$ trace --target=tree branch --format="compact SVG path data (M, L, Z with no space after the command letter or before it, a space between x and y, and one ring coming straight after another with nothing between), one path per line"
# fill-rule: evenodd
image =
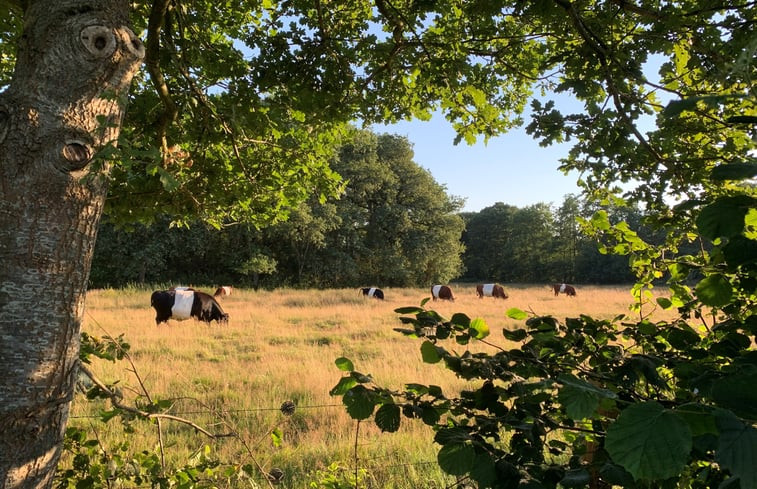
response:
M581 37L596 54L605 73L605 80L607 84L607 88L618 114L632 132L639 143L658 161L664 160L657 150L651 146L651 145L641 133L625 112L621 99L619 90L615 83L615 80L610 70L610 57L608 53L608 47L584 22L576 10L574 4L567 0L555 0L555 2L567 12Z
M93 383L109 397L113 406L119 409L136 415L140 417L159 420L166 419L179 422L187 425L210 438L215 439L225 437L236 436L233 434L215 434L210 432L193 422L177 416L161 413L150 413L122 403L123 396L118 392L111 389L83 364L80 364L80 371L86 375Z
M158 140L163 150L164 158L168 156L167 130L170 124L175 121L179 110L173 99L160 66L160 37L171 0L156 0L152 5L147 28L147 38L145 44L145 64L153 85L156 90L163 105L164 109L158 120L157 133Z
M622 10L626 11L631 12L645 18L660 21L666 18L658 12L642 8L628 0L610 0L611 2L616 4Z

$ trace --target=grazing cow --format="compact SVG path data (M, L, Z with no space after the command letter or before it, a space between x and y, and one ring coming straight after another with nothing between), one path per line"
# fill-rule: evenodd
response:
M483 298L485 296L504 299L508 298L507 294L502 286L497 284L480 284L476 286L476 294L479 298Z
M214 297L218 299L232 294L233 288L232 286L222 286L218 288L217 288L214 294Z
M156 310L156 324L169 321L167 319L185 320L191 317L209 323L214 320L220 323L227 323L229 318L228 314L224 312L219 303L209 294L189 289L182 290L178 288L174 290L154 291L151 297L151 306Z
M364 288L360 288L359 291L363 296L376 298L377 299L384 300L384 294L382 290L378 288L370 288L366 287Z
M445 285L435 285L431 287L432 298L434 301L438 299L443 300L447 300L454 301L454 296L452 291L450 287Z
M576 296L576 292L575 288L571 285L566 284L553 284L552 287L555 296L559 296L559 293L563 293L568 296Z

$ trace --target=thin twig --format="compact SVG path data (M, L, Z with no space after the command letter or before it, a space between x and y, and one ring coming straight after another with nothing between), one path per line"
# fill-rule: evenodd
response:
M83 364L80 367L80 371L86 375L89 379L109 397L113 406L119 409L136 415L140 417L151 419L167 419L179 422L187 425L193 428L197 431L213 439L229 436L224 434L215 434L210 432L193 422L186 419L171 415L162 413L150 413L136 408L123 403L121 395L117 392L112 390L103 382L90 370Z

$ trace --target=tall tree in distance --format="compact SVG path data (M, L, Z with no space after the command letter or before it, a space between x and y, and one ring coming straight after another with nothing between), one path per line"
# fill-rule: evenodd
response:
M285 221L275 225L263 232L264 238L271 249L278 250L278 261L281 265L279 273L286 274L289 282L300 286L304 285L317 286L322 285L313 279L313 267L319 263L318 255L327 245L327 237L330 232L340 227L342 220L337 214L334 203L325 203L321 204L315 201L300 204L295 210L291 211L289 218Z
M508 273L508 260L507 256L510 236L513 231L513 218L519 208L499 202L476 213L463 213L466 223L466 227L462 240L466 248L464 261L466 270L466 277L478 281L508 281L511 277Z
M384 286L418 286L448 281L460 274L462 246L459 239L463 229L463 221L456 213L462 206L462 200L446 193L446 189L435 181L431 174L413 161L412 146L406 138L387 134L377 135L367 131L357 131L351 141L342 147L339 158L332 166L347 181L343 195L334 202L342 224L329 233L329 245L323 249L325 253L318 262L325 265L324 273L341 269L340 262L353 264L352 278L331 282L346 285L373 284Z
M578 219L581 215L581 200L575 195L570 194L565 196L562 203L555 213L555 230L557 247L555 251L556 268L559 273L551 280L569 283L576 281L576 263L578 258L581 241L587 239L581 235Z

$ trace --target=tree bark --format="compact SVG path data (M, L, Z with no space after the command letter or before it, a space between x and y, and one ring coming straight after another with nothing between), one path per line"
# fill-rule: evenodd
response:
M0 96L0 483L4 488L50 487L60 454L78 367L79 337L87 282L97 229L107 189L108 163L95 157L99 149L116 141L123 116L125 95L144 55L144 47L129 27L129 2L124 0L33 0L25 2L23 33L19 41L17 61L11 85Z

